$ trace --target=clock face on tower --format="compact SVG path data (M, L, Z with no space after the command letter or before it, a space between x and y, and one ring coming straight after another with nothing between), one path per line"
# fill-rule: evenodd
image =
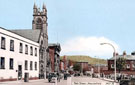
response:
M43 24L42 23L42 19L38 18L36 22L36 29L42 29Z
M37 23L42 24L42 21L39 17L37 20Z

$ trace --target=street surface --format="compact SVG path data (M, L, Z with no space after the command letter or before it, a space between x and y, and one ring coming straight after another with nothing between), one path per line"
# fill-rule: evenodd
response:
M114 84L112 81L95 78L85 77L71 77L66 80L61 79L61 81L56 84L59 85L70 85L71 82L72 84L73 85L120 85L118 84ZM30 80L29 82L17 81L4 82L0 82L0 85L55 85L55 83L49 83L48 80L40 79L38 80Z

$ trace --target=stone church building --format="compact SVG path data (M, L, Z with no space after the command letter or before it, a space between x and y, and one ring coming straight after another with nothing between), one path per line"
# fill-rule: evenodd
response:
M34 4L33 9L33 18L32 25L32 29L26 29L10 30L10 31L26 38L36 42L39 43L39 78L45 78L45 77L50 70L51 69L49 64L51 64L46 62L49 62L49 55L47 51L48 45L48 40L47 25L48 27L47 18L47 10L45 5L43 3L42 10L39 10L41 9L37 7L36 4Z
M24 78L24 81L26 77L30 79L42 79L47 77L48 73L52 72L56 72L59 73L60 71L60 67L59 69L60 63L60 55L61 47L59 43L48 44L48 36L47 29L48 25L47 20L47 10L45 5L43 3L42 10L35 5L37 4L34 4L33 8L33 12L32 29L16 29L8 30L2 27L0 27L0 82L2 81L6 81L23 80Z

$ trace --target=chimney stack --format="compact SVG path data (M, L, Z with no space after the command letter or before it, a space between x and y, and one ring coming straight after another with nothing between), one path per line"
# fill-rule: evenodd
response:
M120 54L116 53L116 57L117 56Z
M125 50L123 53L123 56L127 55Z

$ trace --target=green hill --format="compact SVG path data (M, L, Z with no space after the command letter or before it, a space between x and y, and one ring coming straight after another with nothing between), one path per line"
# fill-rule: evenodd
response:
M78 55L74 55L76 56L66 56L68 60L74 61L77 62L88 62L90 64L98 64L99 61L99 64L107 64L107 60L103 59L91 58L93 57L88 56L84 56L80 55L82 56ZM63 56L61 56L61 59L63 59Z

